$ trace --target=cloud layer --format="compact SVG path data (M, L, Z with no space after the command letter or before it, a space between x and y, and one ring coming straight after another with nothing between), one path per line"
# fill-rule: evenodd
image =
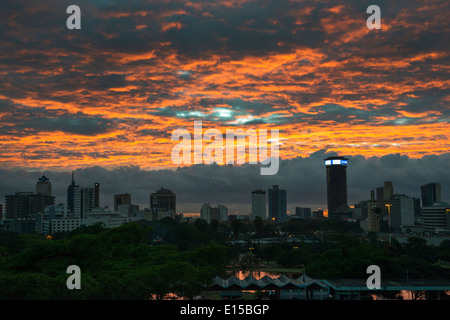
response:
M177 210L186 213L198 213L202 203L223 204L229 208L229 213L249 214L251 210L251 191L258 189L266 190L276 183L287 192L288 210L293 213L296 206L326 209L326 184L324 158L334 154L321 150L306 157L300 157L282 161L277 176L260 176L258 165L227 166L209 165L198 165L176 169L152 170L144 170L136 166L108 169L98 166L75 170L75 182L81 186L92 186L99 181L101 190L100 205L112 207L114 194L129 193L134 204L138 204L143 208L149 207L149 194L162 187L173 190L177 196ZM350 156L348 168L348 196L349 206L359 201L370 199L370 190L382 186L385 180L392 181L395 193L404 194L420 198L420 186L430 182L440 182L442 186L442 201L450 201L450 182L447 177L450 170L450 153L437 156L425 156L421 158L411 158L397 154L377 157ZM23 170L0 169L0 174L3 182L0 186L0 197L4 200L4 195L20 191L34 191L36 182L42 173ZM56 201L66 203L66 190L71 181L71 172L46 171L45 175L51 180Z

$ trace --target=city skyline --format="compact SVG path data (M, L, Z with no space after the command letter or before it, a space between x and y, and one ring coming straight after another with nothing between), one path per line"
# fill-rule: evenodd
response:
M118 184L113 177L119 177L115 171L100 170L103 176L93 174L98 167L85 171L81 170L75 173L75 182L81 188L94 189L94 180L100 184L100 206L114 208L113 199L115 195L128 194L132 197L132 204L139 205L141 209L149 208L149 195L162 188L172 189L177 196L177 212L192 214L199 214L201 205L206 202L224 204L229 210L229 214L251 215L252 193L255 189L262 189L267 192L274 185L278 184L281 189L287 190L287 214L295 214L295 207L308 207L314 210L321 208L327 215L326 192L326 178L325 165L321 153L314 158L301 159L304 167L316 166L318 170L317 175L312 177L313 185L302 185L301 181L293 185L296 179L286 180L290 175L288 171L285 176L281 175L277 179L260 177L257 173L251 177L259 177L259 181L248 180L246 184L238 188L228 183L218 187L219 191L210 189L210 185L200 186L199 182L207 177L203 174L198 174L199 180L194 179L192 183L180 189L179 182L192 175L192 171L185 171L183 176L175 176L186 169L175 171L144 171L137 168L129 168L130 172L122 177L128 177L122 181L123 185ZM415 184L401 182L398 178L405 177L412 168L412 163L397 170L404 173L396 177L393 172L389 178L387 169L379 180L358 188L354 184L362 179L360 175L363 169L370 170L371 166L382 167L382 163L375 164L362 158L350 158L348 163L349 169L349 198L348 205L351 207L358 202L370 199L370 191L377 189L387 181L393 183L396 194L406 194L414 197L421 198L421 187L432 182L438 182L442 186L442 202L449 200L448 182L441 183L442 179L437 180L439 173L433 176L423 169L424 161L421 166L414 162L416 173L419 177L413 179L409 176L410 181L416 180ZM72 173L57 172L53 173L47 171L46 178L51 177L52 189L56 198L55 203L63 203L67 205L67 189L71 184L64 179L72 179ZM245 172L255 173L259 168L250 166L235 167L231 166L226 167L201 165L196 168L200 172L205 169L209 173L212 169L219 170L229 169L224 174L228 177L229 181ZM0 188L3 203L4 195L16 192L34 191L36 181L41 181L41 176L37 172L29 173L25 174L32 179L31 184L33 188L17 187L13 190L8 188L8 183ZM322 205L309 204L310 200L306 194L307 189L312 198L322 199ZM189 203L185 200L196 194L195 201ZM371 180L373 172L367 171L367 180ZM16 181L21 181L16 174L10 178ZM151 181L145 187L141 187L147 180ZM209 192L199 193L198 190L209 190ZM155 174L159 174L158 180L153 179ZM223 179L225 175L220 175L218 179ZM3 177L8 180L4 171ZM78 174L82 183L78 182ZM132 180L139 176L140 180ZM169 181L173 181L174 188Z
M180 195L180 211L193 212L202 202L227 203L231 212L252 212L246 195L254 189L265 189L277 184L287 190L288 212L294 212L295 205L327 209L323 159L334 155L346 156L351 162L348 174L348 205L367 198L371 189L390 179L402 193L418 196L415 186L435 181L442 182L443 199L448 201L450 147L448 77L449 48L446 9L449 4L442 0L381 2L381 29L368 29L366 5L355 0L331 2L299 1L196 1L172 0L159 3L89 2L81 0L77 3L81 11L81 29L68 30L66 6L63 2L21 0L5 2L0 13L5 28L1 35L0 69L2 74L0 89L0 167L1 173L0 200L8 193L28 189L28 172L47 172L62 187L71 171L75 170L81 186L99 182L106 196L129 192L139 204L146 205L149 191L165 186ZM193 132L195 121L201 121L204 132L214 129L223 133L228 129L278 130L279 172L272 177L258 177L257 166L230 166L175 165L170 154L176 143L170 138L177 129ZM63 194L57 194L57 202L63 202ZM111 190L120 181L120 190Z

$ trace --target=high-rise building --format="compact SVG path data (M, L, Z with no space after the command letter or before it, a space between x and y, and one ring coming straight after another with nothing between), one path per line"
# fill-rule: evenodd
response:
M39 178L36 184L36 194L39 194L51 196L52 194L52 186L50 181L44 174L43 176Z
M415 222L415 198L406 195L394 194L391 198L390 202L391 206L390 211L390 226L394 229L400 229L400 226L404 228L410 226L414 226Z
M114 195L114 211L117 212L118 210L118 206L121 205L130 205L131 203L131 195L127 193L123 194L118 194Z
M28 217L32 216L38 213L42 213L47 205L53 205L55 201L55 197L50 195L36 194L29 192L18 192L13 195L5 195L5 215L7 219L16 219Z
M424 185L423 186L422 184L421 189L422 207L428 207L432 206L436 202L441 202L441 184L439 183L429 183Z
M389 201L392 197L394 195L394 191L392 182L390 181L386 181L384 182L383 191L383 200L385 201Z
M450 230L450 204L441 202L435 202L432 206L422 207L423 227L424 231L434 232L445 231Z
M278 223L283 223L287 221L287 203L286 190L281 190L278 185L273 185L272 189L268 189L268 198L269 216L269 220L275 221Z
M253 221L256 217L260 217L262 220L266 220L266 192L262 190L256 190L252 191L252 212L251 217Z
M213 207L208 203L204 203L201 208L200 213L200 218L205 220L209 223L211 223L211 221L216 220L219 222L227 221L228 219L228 210L225 206L218 204L218 206L217 207Z
M99 202L100 194L100 185L97 181L94 185L94 206L95 208L99 208L100 206Z
M329 157L325 159L327 186L327 193L328 215L329 218L339 218L343 216L347 216L349 213L349 209L347 201L347 168L348 160L344 157Z
M95 197L95 191L93 187L84 187L80 189L81 199L80 212L81 210L81 218L86 218L87 214L87 213L91 212L94 207Z
M74 172L72 172L72 181L67 190L67 211L71 217L80 218L85 218L87 213L91 212L95 205L95 187L81 187L75 184L74 177Z
M162 188L155 192L150 194L150 207L153 216L153 220L157 220L161 217L168 216L174 217L176 213L176 195L171 190Z
M296 206L295 211L296 216L301 217L299 218L307 219L311 218L311 208L297 207Z
M72 170L72 179L71 183L68 187L67 192L67 211L73 215L73 216L80 217L81 215L81 193L80 188L79 186L75 184L74 177L74 173Z

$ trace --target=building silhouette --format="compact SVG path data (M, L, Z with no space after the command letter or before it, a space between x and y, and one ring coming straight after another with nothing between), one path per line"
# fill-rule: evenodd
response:
M84 187L80 189L80 195L81 193L80 201L81 203L80 208L81 218L86 218L86 214L90 212L91 212L94 207L95 199L95 188L93 187Z
M304 219L308 219L311 218L311 208L299 207L295 207L295 215L299 217Z
M171 190L162 188L155 192L150 194L150 207L152 214L153 220L159 220L166 216L175 217L176 211L176 195Z
M423 186L422 184L421 189L422 207L428 207L432 206L436 202L441 202L441 184L439 183L429 183L424 185Z
M328 217L332 219L339 218L349 215L349 207L347 201L347 168L348 160L344 157L329 157L325 159L326 172L327 192Z
M418 214L416 211L417 209L416 203L418 199L402 194L394 194L391 198L390 202L391 206L390 213L391 226L394 230L401 231L400 228L406 229L405 228L414 226L415 222L415 219Z
M100 189L100 185L97 181L94 185L94 206L95 208L99 208L100 206Z
M81 206L80 199L81 199L80 188L79 186L75 184L74 176L74 172L72 170L72 179L71 183L68 187L67 192L67 210L68 212L73 214L74 215L80 215L80 204Z
M68 187L67 192L67 210L70 216L77 218L86 218L86 213L91 212L95 205L96 191L95 193L96 187L81 187L75 184L74 176L74 172L72 172L72 179L71 183ZM96 188L99 189L99 187Z
M19 219L29 217L31 217L36 214L44 211L44 208L48 205L52 205L55 201L55 197L50 195L36 194L32 192L18 192L12 195L5 195L5 215L7 219Z
M131 205L131 195L127 193L123 194L118 194L114 195L114 211L118 211L119 204L120 205Z
M52 194L52 186L50 180L44 175L41 177L40 177L36 183L36 194L39 194L51 196Z
M281 190L278 185L273 185L272 189L268 189L268 198L269 216L269 220L275 221L278 223L283 223L287 221L287 203L286 190Z
M436 202L430 206L422 207L423 227L423 231L434 232L443 232L441 231L448 232L450 229L450 205L447 203L440 202Z
M201 208L200 213L200 218L204 219L205 220L209 223L214 220L221 222L228 221L228 209L224 206L220 204L219 204L215 207L212 206L208 203L204 203Z
M266 192L262 190L255 190L253 191L252 192L252 209L251 218L253 221L256 217L260 217L262 220L266 220Z

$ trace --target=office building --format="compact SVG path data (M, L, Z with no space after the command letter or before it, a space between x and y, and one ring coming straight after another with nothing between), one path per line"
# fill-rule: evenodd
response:
M74 179L74 172L72 172L72 179L71 183L68 187L67 192L67 211L73 215L74 216L80 217L81 215L81 191L79 185L76 185Z
M416 202L415 198L404 195L395 194L391 197L390 204L391 204L390 211L390 225L393 231L402 231L399 229L405 230L405 228L410 227L415 225L416 207Z
M52 186L50 181L44 174L43 176L39 178L36 184L36 194L40 194L50 196L52 195Z
M255 190L253 191L252 192L252 209L251 218L253 221L256 217L260 217L262 220L266 220L266 192L262 190Z
M99 192L99 185L92 187L81 187L75 184L74 176L74 172L72 172L72 181L67 190L67 210L70 216L76 218L82 218L86 217L86 214L92 211L93 208L95 207L97 194L96 191Z
M171 190L162 188L155 192L150 194L150 208L152 212L153 220L159 220L166 216L175 217L176 211L176 195Z
M313 211L312 213L312 217L315 218L324 218L323 209L319 209L321 208L318 209Z
M394 194L394 190L393 185L391 181L386 181L384 182L383 191L383 201L387 202L392 198Z
M118 194L114 195L114 211L118 211L118 206L123 205L131 205L131 195L127 193L123 194Z
M36 194L29 192L18 192L13 195L5 195L5 215L7 219L18 219L23 218L30 217L38 213L43 211L46 206L54 204L55 197L50 195Z
M225 206L218 204L218 206L217 207L213 207L208 203L204 203L201 208L200 213L200 218L205 220L209 223L211 223L211 221L216 220L219 222L223 222L228 220L228 210Z
M295 215L301 218L306 219L312 218L311 217L311 208L297 207L295 209Z
M94 185L94 208L99 208L100 206L100 189L100 185L97 181Z
M353 209L352 212L352 218L358 219L360 220L364 220L368 218L368 211L369 201L363 200L355 204Z
M448 232L450 229L450 204L441 202L436 202L431 206L423 207L422 210L423 223L423 227L424 231L435 232Z
M436 202L441 202L441 184L439 183L429 183L424 185L423 186L422 184L421 189L422 207L428 207L432 206Z
M329 218L334 219L349 216L350 212L347 200L347 168L348 160L344 157L329 157L325 159L327 188L327 194L328 216Z
M80 189L81 199L80 212L81 210L81 218L85 218L87 214L87 213L91 212L94 207L95 197L95 191L94 187L84 187Z
M268 199L269 215L269 219L278 223L283 223L287 221L287 201L286 190L281 190L278 185L273 185L272 189L268 189Z

